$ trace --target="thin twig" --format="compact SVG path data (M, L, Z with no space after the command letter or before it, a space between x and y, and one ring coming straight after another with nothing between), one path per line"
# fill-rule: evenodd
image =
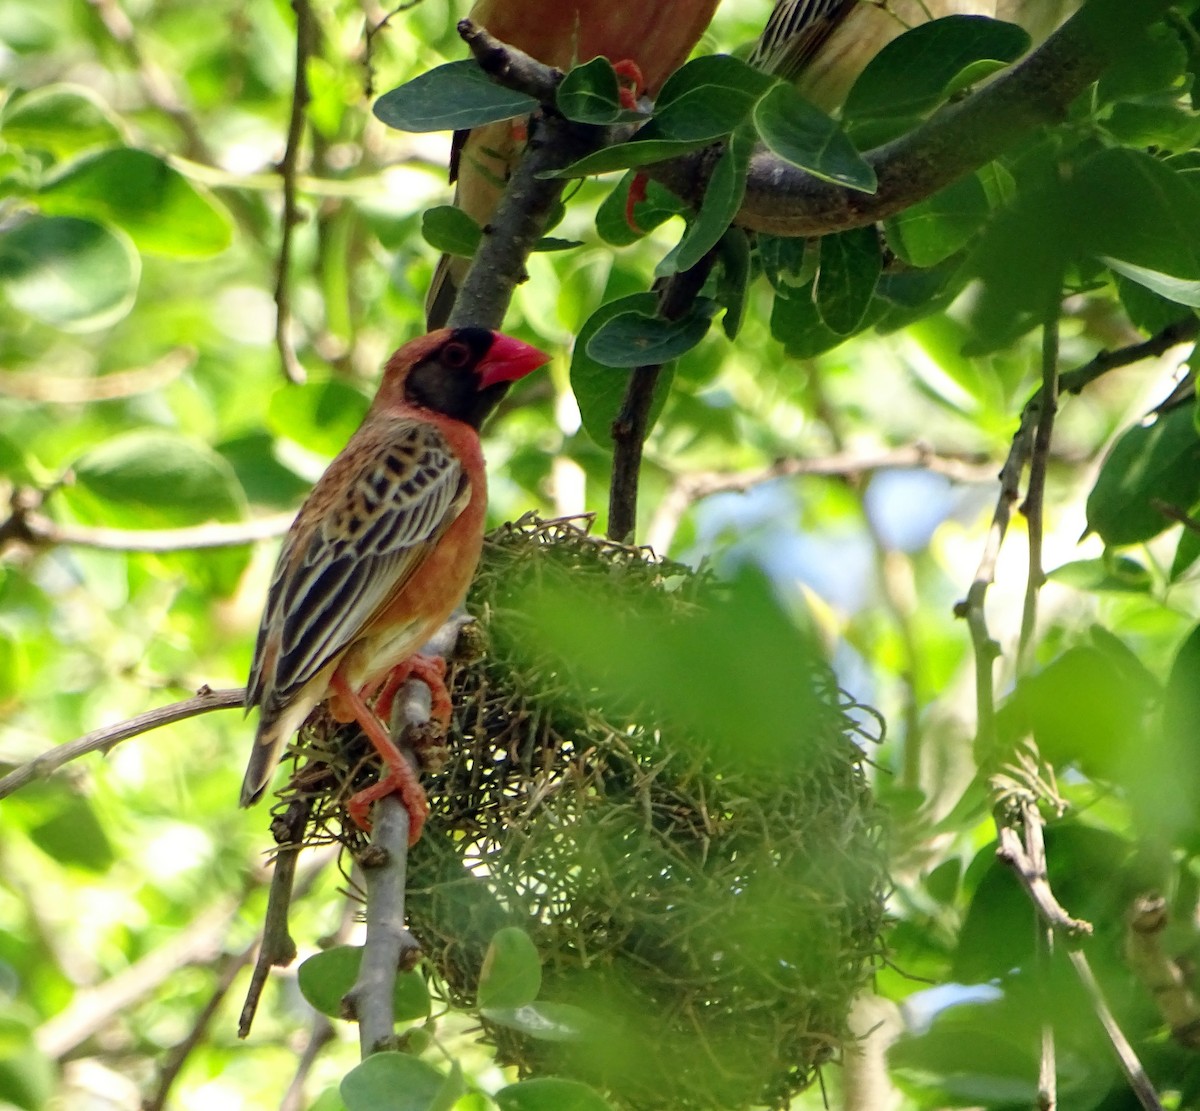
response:
M243 706L245 697L245 688L213 690L203 685L194 697L149 711L112 726L97 730L47 751L0 779L0 800L33 781L47 777L59 768L83 755L98 751L107 751L117 743L168 724L213 711Z
M154 1094L142 1103L141 1111L163 1111L173 1085L192 1052L202 1044L213 1019L242 969L252 961L258 942L257 938L240 953L226 955L217 982L204 1006L196 1017L187 1035L167 1052L160 1071Z
M743 493L764 483L784 478L803 476L862 478L881 470L900 469L918 469L945 476L953 481L968 484L994 483L996 479L995 463L982 453L961 454L946 453L921 442L872 452L847 451L814 458L785 458L754 470L693 472L677 475L667 493L658 501L646 534L646 543L656 551L666 552L682 517L695 502L718 493Z
M204 137L202 128L184 106L165 72L141 47L134 24L115 0L89 0L108 34L120 47L136 73L148 102L176 125L184 137L189 157L205 162L212 162L213 158Z
M362 61L365 75L364 96L371 99L375 94L374 76L374 50L376 37L384 30L396 15L409 11L420 4L423 0L406 0L372 23L368 14L364 31L364 45Z
M97 401L124 398L161 388L177 378L194 365L197 359L197 349L182 346L171 349L149 365L92 376L59 376L47 374L41 369L28 372L0 371L0 395L47 404L79 405Z
M999 645L990 637L985 610L987 592L994 581L996 565L1011 519L1013 506L1020 500L1021 474L1034 449L1044 396L1044 387L1039 387L1024 406L1010 450L1000 473L1000 491L976 574L965 599L955 605L955 615L967 621L975 658L977 720L975 750L980 765L994 763L997 757L994 682L994 662L1000 654ZM1161 356L1175 346L1193 339L1200 330L1200 320L1192 316L1175 322L1144 342L1107 352L1100 352L1086 364L1062 374L1058 381L1059 394L1078 394L1087 386L1108 372L1148 358Z
M281 1102L279 1111L302 1111L311 1105L305 1097L305 1086L312 1069L324 1048L336 1039L335 1029L330 1020L323 1014L318 1013L314 1016L308 1039L297 1063L295 1073Z
M244 1039L249 1035L255 1014L271 969L275 967L286 967L296 958L297 948L289 930L289 914L299 856L313 803L310 797L296 798L272 823L272 832L279 847L276 854L260 945L239 1019L238 1037Z
M1102 1025L1131 1088L1145 1111L1163 1111L1163 1105L1139 1058L1121 1029L1106 1001L1085 954L1081 949L1068 950L1068 956L1092 1004L1093 1009Z
M0 524L0 552L9 542L35 547L63 545L122 552L158 553L240 546L274 538L286 532L295 514L280 514L249 521L217 522L171 529L134 530L61 524L39 512L43 496L42 492L22 487L13 493L10 504L10 517Z
M1027 520L1028 546L1028 572L1017 652L1017 667L1022 671L1029 667L1036 626L1038 598L1045 581L1043 554L1044 530L1044 493L1052 440L1053 428L1058 406L1058 385L1059 325L1057 316L1045 323L1043 330L1041 403L1038 409L1036 430L1034 436L1026 495L1021 511Z
M306 379L305 371L298 359L292 339L292 318L290 284L290 270L294 231L300 219L297 195L297 172L310 94L307 81L307 67L315 28L309 0L292 0L292 7L297 17L294 82L285 151L278 168L282 180L283 200L274 300L276 306L275 341L286 377L293 383L303 383Z
M60 1059L108 1025L114 1016L124 1012L151 993L182 968L193 964L210 962L219 953L227 930L239 908L238 899L226 898L204 910L184 928L126 968L95 987L77 992L70 1005L38 1028L36 1038L39 1050L50 1058Z
M649 417L663 368L661 364L639 366L632 371L620 409L611 426L611 433L614 447L609 496L608 538L619 543L633 543L636 531L638 491L644 444L648 433ZM660 285L657 312L662 319L669 321L679 320L691 310L715 262L715 248L689 270L676 273Z

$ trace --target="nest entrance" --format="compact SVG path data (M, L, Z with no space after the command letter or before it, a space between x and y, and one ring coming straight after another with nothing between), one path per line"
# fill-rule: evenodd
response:
M580 1005L597 1019L597 1033L585 1043L539 1041L484 1023L502 1061L518 1063L523 1073L573 1076L597 1085L624 1107L718 1108L785 1104L847 1039L846 1014L880 954L887 880L881 818L864 777L861 727L825 665L806 659L796 669L815 710L795 725L795 758L764 768L729 758L639 706L576 675L571 660L543 648L522 606L530 591L553 583L601 590L615 608L649 599L658 621L686 622L713 602L720 589L703 573L589 536L585 522L524 519L491 535L468 603L483 652L452 664L449 679L455 706L444 766L425 778L432 810L423 838L409 856L408 917L452 1003L471 1009L484 953L495 930L516 924L533 938L544 964L542 999ZM315 822L328 832L342 800L366 781L342 756L343 781L335 792L319 783ZM356 827L345 821L343 836L352 848L362 842Z

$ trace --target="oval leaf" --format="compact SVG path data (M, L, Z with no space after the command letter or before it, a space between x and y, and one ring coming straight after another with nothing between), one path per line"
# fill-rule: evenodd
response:
M763 141L778 156L824 180L866 193L873 193L877 187L876 175L835 121L806 100L792 86L779 83L763 96L754 109L754 122Z
M424 132L467 129L488 123L528 114L538 106L535 98L502 87L492 82L472 59L442 65L381 96L375 103L374 114L387 126L408 132Z
M207 193L155 155L131 147L102 151L76 161L40 191L39 202L44 211L57 214L89 217L121 227L142 251L176 257L201 257L216 254L228 247L232 238L232 223L222 207Z
M612 1111L611 1106L590 1086L577 1081L548 1077L520 1081L499 1090L494 1097L501 1111Z
M620 411L629 376L617 373L588 354L587 348L590 340L605 323L620 314L631 311L652 314L657 307L657 296L647 292L629 296L603 305L583 324L573 349L570 376L571 386L580 408L583 426L593 441L602 447L612 449L611 425ZM652 428L662 410L673 376L673 366L665 366L659 374L646 428Z
M313 955L300 964L297 974L298 985L306 1000L318 1011L331 1017L343 1017L342 1001L357 979L362 957L362 946L336 946ZM398 973L393 992L393 1013L396 1021L415 1021L425 1018L429 1013L431 1005L427 987L420 973L410 971Z
M107 327L126 315L134 302L140 275L140 258L126 235L87 220L64 217L33 217L0 235L0 286L11 305L48 324L70 331L82 332Z
M12 99L5 107L0 126L0 133L10 143L24 148L47 150L59 155L70 155L87 148L111 144L121 141L120 121L97 94L86 87L64 83L48 85Z
M379 1052L368 1057L346 1075L340 1084L340 1092L347 1111L378 1111L385 1108L389 1111L435 1111L444 1106L443 1095L448 1078L429 1065L409 1055L398 1052Z
M858 330L866 315L882 270L882 254L878 235L873 226L823 236L821 240L819 268L814 291L816 308L823 322L834 333L847 337Z
M178 434L159 430L141 430L118 435L83 455L72 466L75 484L63 491L70 504L91 519L128 528L152 528L198 524L210 520L235 520L243 516L245 498L229 463L206 446Z
M661 365L674 360L698 344L708 332L712 302L698 300L692 314L675 321L670 321L639 311L624 312L605 322L587 342L587 355L606 366L630 368L652 365Z
M977 79L983 72L975 68L978 62L1010 63L1026 51L1031 38L1020 26L979 15L954 15L917 25L885 46L867 65L847 96L842 117L848 121L913 116L929 112L953 90L959 73L970 68Z
M482 229L470 215L454 205L443 205L426 210L422 216L421 232L425 240L434 248L448 254L469 258L474 255L482 236Z
M625 118L642 119L641 114L624 110L619 98L619 84L613 65L604 57L597 57L584 64L573 68L565 76L556 93L556 104L564 116L571 120L585 124L607 125Z
M1089 530L1097 532L1107 545L1126 545L1144 542L1165 531L1173 522L1158 507L1160 503L1187 511L1200 499L1200 439L1189 407L1183 405L1160 415L1151 426L1131 428L1119 438L1105 460L1086 504Z
M508 927L498 931L493 935L481 969L477 998L480 1008L502 1007L519 1007L536 999L541 987L541 961L535 945L524 931L516 927Z

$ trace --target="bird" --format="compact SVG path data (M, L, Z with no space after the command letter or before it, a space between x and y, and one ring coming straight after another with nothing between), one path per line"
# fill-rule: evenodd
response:
M468 17L505 44L518 48L544 64L562 69L602 56L614 63L620 77L633 81L635 93L654 97L668 76L683 64L710 22L719 0L646 0L637 4L628 0L477 0ZM450 162L450 181L456 184L455 205L484 228L498 205L506 182L524 146L523 129L509 121L499 122L455 133ZM459 256L442 256L435 270L426 301L427 326L433 329L446 323L470 261Z
M778 0L748 58L749 65L793 83L807 99L827 112L839 107L862 70L885 45L913 26L938 18L959 14L988 16L1020 24L1030 32L1035 42L1042 40L1077 4L1075 0L868 0Z
M432 684L435 708L448 709L448 696L436 690L437 668L412 658L464 598L481 553L486 509L486 474L479 435L480 425L512 383L549 361L549 356L531 345L485 328L438 329L402 345L387 362L379 389L362 423L307 496L283 541L259 628L245 699L246 712L259 708L256 736L241 790L241 806L250 806L263 795L286 743L317 705L326 701L336 721L357 721L383 758L387 769L378 784L350 800L350 814L363 827L370 802L396 791L410 815L410 844L418 839L429 807L416 776L367 699L394 668L413 669Z

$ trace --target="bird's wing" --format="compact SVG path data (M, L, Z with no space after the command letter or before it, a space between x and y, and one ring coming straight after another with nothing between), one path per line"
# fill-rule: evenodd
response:
M332 465L307 500L284 546L268 596L248 686L247 705L283 704L352 644L380 609L403 587L434 545L463 510L470 497L469 479L440 431L427 423L406 418L378 423Z
M859 0L777 0L766 26L751 54L749 63L759 69L788 80L794 79Z

